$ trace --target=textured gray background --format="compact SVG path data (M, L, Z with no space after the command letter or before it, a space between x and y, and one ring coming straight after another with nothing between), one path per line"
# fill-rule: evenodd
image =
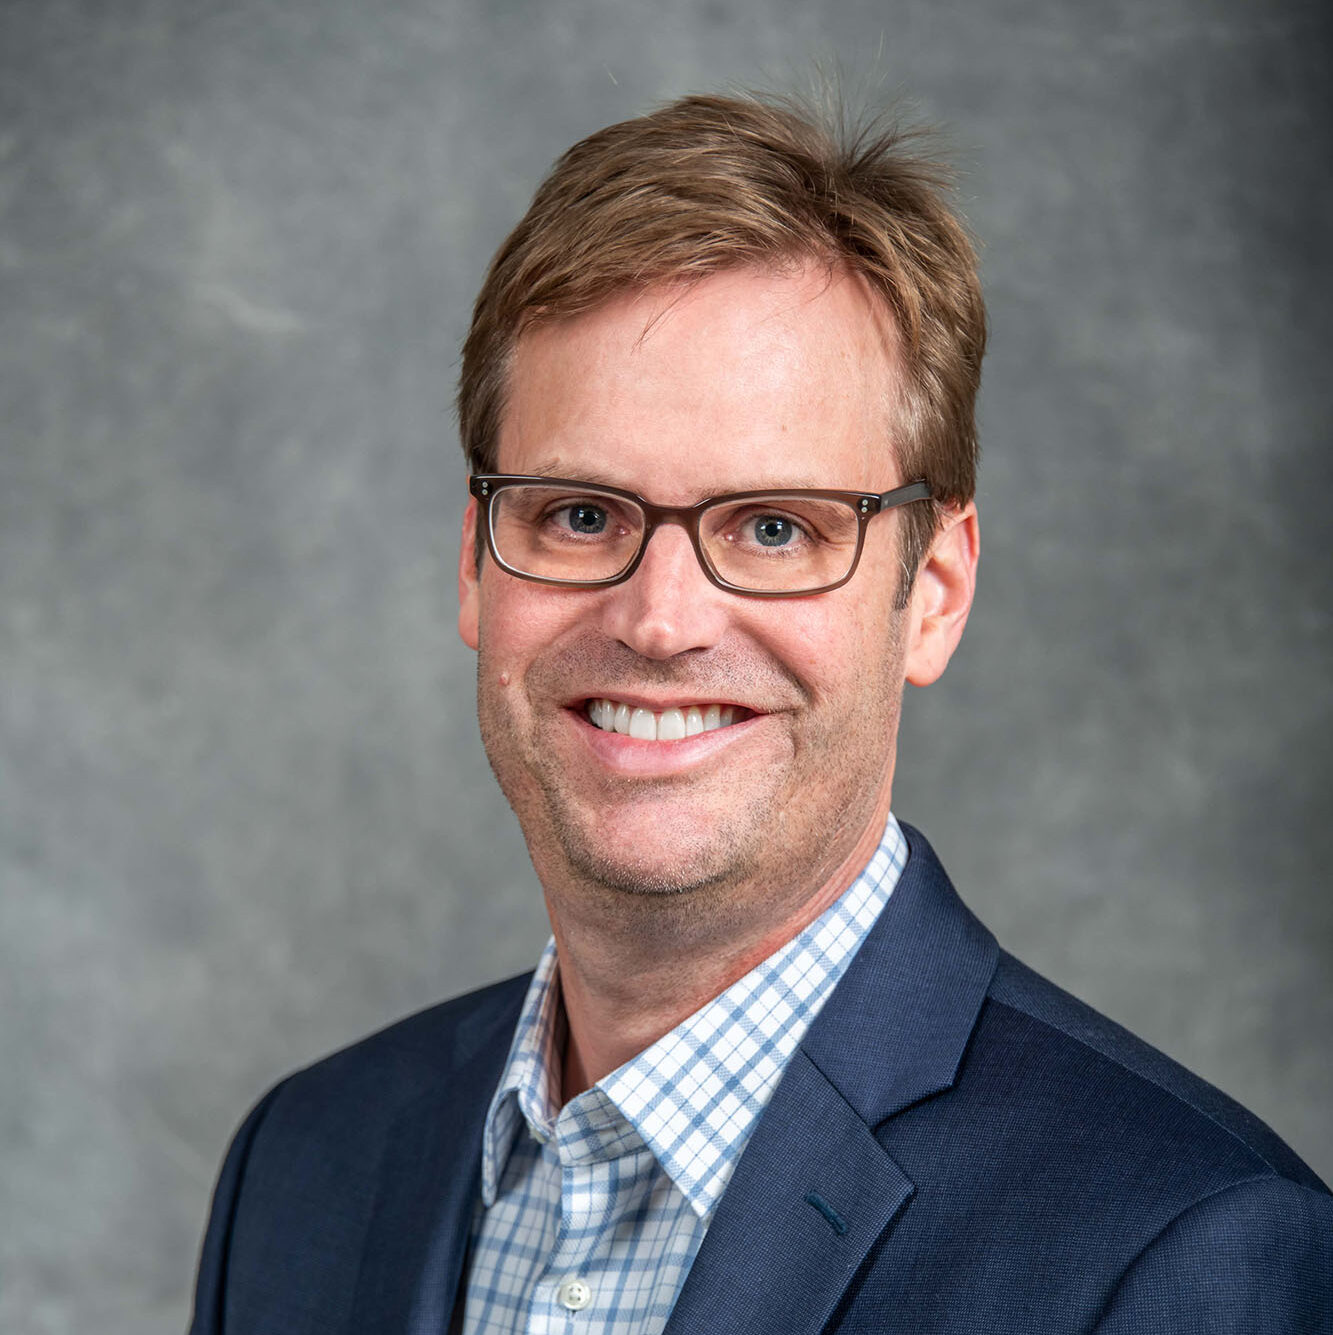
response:
M581 134L684 90L809 75L812 59L839 60L856 84L915 93L921 113L953 124L995 330L984 390L983 575L974 623L944 683L910 698L897 810L928 829L968 899L1016 952L1257 1109L1325 1175L1333 1175L1333 945L1329 609L1330 55L1325 4L1179 0L646 3L365 0L3 0L0 20L0 1331L154 1335L180 1329L212 1177L231 1127L277 1075L421 1004L530 965L544 937L543 916L518 832L485 768L472 717L472 660L454 636L454 558L462 479L450 408L460 335L485 263L555 153Z

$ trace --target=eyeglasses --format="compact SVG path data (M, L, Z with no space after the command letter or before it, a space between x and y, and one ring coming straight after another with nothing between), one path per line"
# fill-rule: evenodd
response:
M876 514L932 496L928 482L916 481L881 494L849 491L796 489L732 493L705 499L689 507L660 507L631 492L575 480L524 475L478 474L469 479L470 493L479 500L488 549L498 565L512 575L539 583L588 589L612 586L632 577L655 530L662 523L676 523L686 531L708 580L726 591L760 597L789 597L829 591L850 581L860 558L867 524Z

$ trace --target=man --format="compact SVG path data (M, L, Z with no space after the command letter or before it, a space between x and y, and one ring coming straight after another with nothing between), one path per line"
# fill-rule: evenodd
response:
M459 414L472 474L459 571L461 635L478 653L479 723L493 769L522 826L548 905L554 938L534 973L415 1016L283 1082L259 1104L236 1137L220 1178L199 1272L195 1332L644 1332L1333 1330L1333 1198L1307 1167L1245 1111L1007 957L959 901L925 840L889 812L902 685L938 678L964 631L978 564L973 407L985 337L973 252L926 166L891 136L843 145L798 112L752 99L692 98L593 136L566 153L492 264L465 348Z

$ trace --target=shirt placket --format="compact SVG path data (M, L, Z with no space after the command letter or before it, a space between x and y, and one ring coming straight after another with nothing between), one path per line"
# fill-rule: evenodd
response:
M615 1306L615 1278L609 1271L610 1251L617 1224L638 1198L654 1163L651 1152L611 1102L596 1088L580 1096L562 1111L547 1150L554 1153L561 1173L560 1217L551 1251L531 1293L525 1335L617 1335L624 1328L617 1324Z

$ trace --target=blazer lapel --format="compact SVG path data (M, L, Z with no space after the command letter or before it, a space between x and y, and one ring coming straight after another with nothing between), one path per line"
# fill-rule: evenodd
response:
M914 1183L873 1136L875 1128L898 1111L951 1087L999 957L995 940L961 903L924 837L907 825L910 859L883 913L796 1053L739 1163L666 1326L667 1335L710 1335L717 1331L813 1335L828 1322L863 1259L913 1195Z
M458 1289L479 1188L482 1129L491 1094L498 1083L524 990L518 986L499 1008L471 1017L458 1040L457 1059L439 1086L414 1102L390 1125L382 1155L379 1193L368 1226L349 1330L361 1335L438 1335L447 1330Z
M761 1120L726 1190L666 1328L667 1335L781 1331L785 1335L810 1335L823 1327L860 1262L912 1191L911 1182L877 1144L866 1125L804 1053L798 1050L783 1077L780 1116L771 1107Z

